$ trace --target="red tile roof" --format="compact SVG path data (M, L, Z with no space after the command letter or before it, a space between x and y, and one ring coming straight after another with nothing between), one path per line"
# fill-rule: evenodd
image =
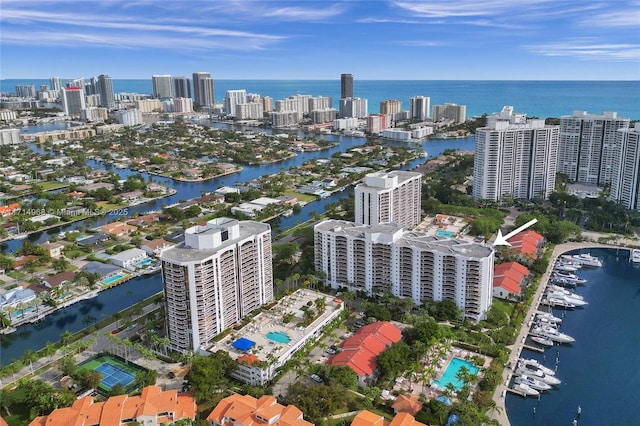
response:
M346 340L341 345L342 351L338 354L332 356L327 362L328 365L342 365L350 367L359 377L365 377L369 376L373 373L377 366L376 361L377 356L393 343L399 342L402 336L399 328L389 322L384 322L380 321L361 327L353 336Z
M303 419L303 413L296 407L292 405L284 406L278 403L275 397L268 395L264 395L259 400L249 395L234 394L221 400L206 419L210 422L214 421L218 424L227 424L237 426L258 426L266 424L275 424L279 426L312 426L311 423Z
M404 412L409 414L414 415L422 408L423 403L419 401L418 397L412 394L410 395L399 395L395 400L392 406L395 413L399 413Z

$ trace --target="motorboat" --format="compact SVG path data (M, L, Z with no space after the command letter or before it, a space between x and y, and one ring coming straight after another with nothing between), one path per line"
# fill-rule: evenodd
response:
M573 307L584 306L589 303L580 298L576 298L557 292L547 292L546 294L547 300L554 302L560 301L561 302L566 302L573 305L575 306Z
M540 392L532 388L528 385L525 383L516 383L513 388L513 389L522 393L527 396L537 396L541 393Z
M582 296L570 291L563 287L552 284L547 285L547 289L551 291L556 292L578 299L583 300Z
M531 330L531 334L546 338L559 343L571 343L575 341L574 338L566 334L562 333L555 329L548 326L544 326L540 325L535 327Z
M531 339L535 342L541 345L545 346L550 347L554 345L554 343L552 340L539 336L531 336Z
M554 275L551 280L551 284L557 285L568 288L572 288L572 289L577 287L577 285L575 282L571 282L565 279Z
M640 263L640 249L632 249L631 254L631 261L635 263Z
M515 371L515 374L520 375L524 375L532 377L549 385L554 386L558 385L562 382L559 379L552 375L545 374L542 370L535 368L528 368L519 363Z
M553 376L555 375L555 371L541 364L538 360L534 359L530 359L520 358L519 361L526 367L530 367L540 369L544 374Z
M584 266L595 267L601 267L602 265L602 261L598 258L593 256L589 253L583 253L579 254L573 255L573 258L579 262Z
M567 263L562 262L558 262L554 267L555 270L560 271L571 272L575 272L579 270L581 268L576 265L574 265Z
M542 303L553 307L569 309L573 309L577 306L574 304L558 298L547 298L542 300Z
M553 276L553 277L558 279L562 279L566 282L578 284L583 284L587 282L585 279L581 278L574 274L569 272L558 271L554 271Z
M515 382L519 384L525 383L530 387L539 391L544 391L548 390L553 387L546 383L542 381L526 375L520 375L522 376L516 377Z
M544 312L536 314L536 318L540 319L544 318L546 320L551 323L555 323L557 324L562 323L562 319L557 317L556 317L550 313L546 312Z

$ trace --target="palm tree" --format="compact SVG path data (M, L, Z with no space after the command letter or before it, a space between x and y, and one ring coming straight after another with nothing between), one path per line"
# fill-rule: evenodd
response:
M32 375L33 373L33 367L32 363L38 359L38 354L34 351L30 349L28 349L24 351L24 352L21 359L22 359L23 363L29 363L31 371Z
M66 346L71 342L72 334L69 330L65 330L60 336L60 339L62 346Z

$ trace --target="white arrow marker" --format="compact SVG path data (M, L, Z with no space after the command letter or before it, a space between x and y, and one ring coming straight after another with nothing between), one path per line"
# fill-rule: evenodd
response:
M511 246L511 245L507 240L512 237L521 232L527 228L538 222L535 218L521 226L507 234L503 236L501 231L499 228L497 236L494 243L494 246L502 245Z

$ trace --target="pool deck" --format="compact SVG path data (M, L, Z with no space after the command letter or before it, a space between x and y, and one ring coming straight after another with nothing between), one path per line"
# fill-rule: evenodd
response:
M285 353L296 343L305 337L317 323L332 314L338 305L334 300L334 296L318 293L311 290L300 290L282 299L270 310L260 313L248 324L240 330L234 331L208 349L211 353L220 350L226 351L234 360L245 354L254 354L262 360L267 360L269 355L279 359ZM319 297L324 297L326 305L325 313L314 320L310 325L305 328L296 325L303 319L304 311L299 309L309 302L314 302ZM254 346L245 352L231 346L240 336L255 342ZM292 339L287 343L279 343L266 337L268 332L278 332L285 333ZM282 318L285 313L294 313L294 318L288 323L283 323Z

